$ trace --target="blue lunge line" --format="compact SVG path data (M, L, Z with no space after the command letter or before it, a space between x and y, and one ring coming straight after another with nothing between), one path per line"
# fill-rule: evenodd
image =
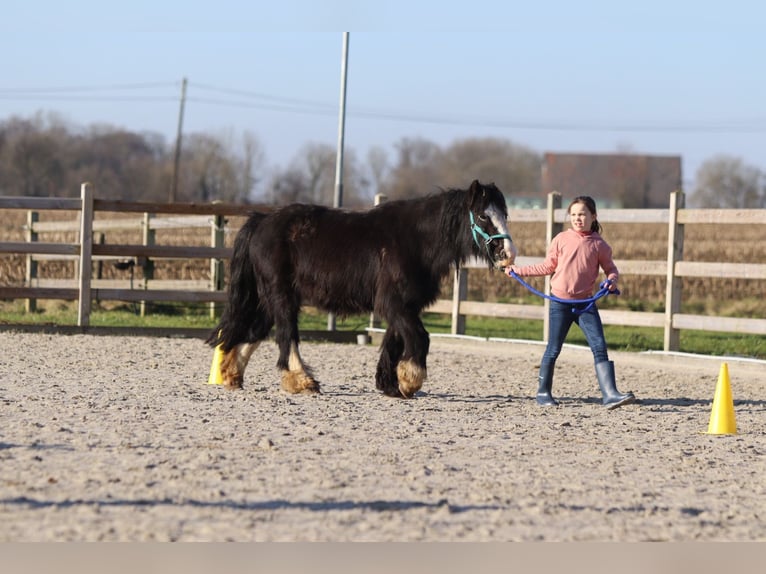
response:
M592 297L585 299L562 299L539 291L526 282L516 273L512 269L506 273L518 281L530 291L539 296L559 303L576 305L581 304L587 304L586 308L580 309L573 307L574 314L581 314L587 311L594 305L597 300L610 294L620 295L620 290L609 291L608 286L612 283L608 279L600 284L600 290Z

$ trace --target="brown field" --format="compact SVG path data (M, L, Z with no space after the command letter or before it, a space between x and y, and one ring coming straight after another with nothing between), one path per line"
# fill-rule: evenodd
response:
M685 226L685 259L692 261L740 263L766 263L766 243L762 226L724 226L702 224ZM692 311L731 316L766 316L762 298L766 288L766 280L711 278L683 278L683 301L686 306L693 305ZM613 248L615 260L665 260L667 256L667 226L663 224L611 224L604 222L604 236ZM608 301L611 306L640 306L647 311L661 311L665 295L665 278L661 276L638 276L622 275L621 286L623 297ZM529 295L523 287L488 271L474 270L469 273L469 299L493 301L515 301ZM155 279L205 279L209 277L209 262L205 260L156 260L154 274ZM539 223L511 223L511 231L521 255L543 258L545 254L545 227ZM156 231L156 243L162 245L209 245L209 230L199 229L160 230ZM26 213L22 210L0 210L0 241L23 241ZM1 255L0 260L0 285L22 285L24 278L24 255ZM75 268L73 261L44 261L39 263L38 276L48 278L74 278ZM104 242L114 244L139 244L142 238L139 231L111 231L105 233ZM39 240L47 242L74 242L76 238L73 232L52 232L39 235ZM40 221L73 220L78 215L74 212L51 211L40 213ZM127 278L127 271L120 271L106 261L99 270L103 278ZM236 217L228 219L226 245L231 246L236 231L245 219ZM99 212L96 220L116 219L127 215ZM539 289L543 286L543 278L534 278L529 282ZM451 278L445 281L445 297L451 292ZM135 279L142 279L141 267L135 267Z

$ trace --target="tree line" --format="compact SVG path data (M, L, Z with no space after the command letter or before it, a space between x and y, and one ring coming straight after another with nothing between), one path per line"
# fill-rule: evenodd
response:
M265 147L253 133L191 133L182 138L179 161L175 162L175 142L168 142L162 135L150 132L137 133L107 125L95 125L84 128L71 126L54 114L39 113L30 118L12 117L0 123L0 194L51 197L78 197L81 182L93 182L99 198L138 201L210 202L216 200L235 203L263 203L279 206L296 201L332 205L335 192L336 149L329 144L307 143L287 166L267 167ZM368 207L378 192L390 199L417 197L448 187L463 187L474 178L495 182L508 196L525 197L539 196L542 155L527 147L499 138L477 138L458 140L444 148L424 138L402 138L394 147L394 158L381 147L372 147L363 159L352 148L344 151L343 206ZM698 171L690 203L698 207L766 208L766 174L735 157L717 156L705 161Z

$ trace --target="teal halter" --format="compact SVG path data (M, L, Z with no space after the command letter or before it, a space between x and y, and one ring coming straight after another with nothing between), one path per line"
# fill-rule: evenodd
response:
M495 239L507 239L512 242L511 236L507 234L499 234L489 235L480 227L475 222L473 211L469 211L470 221L470 226L474 241L477 246L481 247L481 244L477 236L478 233L484 240L484 245L490 260L492 257L489 248L489 244Z

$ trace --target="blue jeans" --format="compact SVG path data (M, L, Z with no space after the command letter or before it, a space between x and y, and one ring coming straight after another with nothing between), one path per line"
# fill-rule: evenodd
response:
M597 364L608 360L607 348L600 316L596 305L592 305L588 310L579 314L574 312L573 308L580 310L586 308L587 304L573 305L550 301L549 316L549 339L541 363L552 367L560 353L566 337L572 324L576 323L583 332L594 357L594 363Z

